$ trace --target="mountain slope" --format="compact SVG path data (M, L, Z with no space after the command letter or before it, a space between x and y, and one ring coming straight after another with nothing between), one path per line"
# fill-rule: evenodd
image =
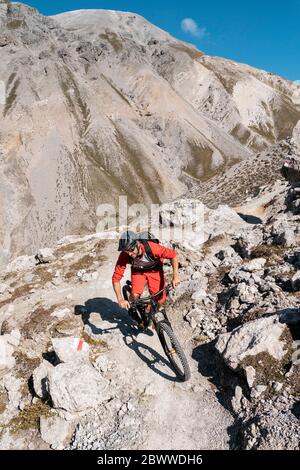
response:
M147 205L176 198L192 186L230 168L233 164L250 156L253 151L290 133L300 116L299 109L292 99L296 87L287 81L241 65L206 56L191 46L175 39L135 14L103 11L83 11L67 13L50 18L44 17L31 7L17 3L9 5L0 5L1 76L6 86L6 103L0 106L0 240L2 247L0 262L5 263L12 254L33 253L37 247L51 244L68 233L83 234L94 231L97 223L96 209L100 203L116 203L119 195L127 195L130 203L143 202ZM264 136L242 117L248 113L249 102L245 103L240 86L247 78L261 87L260 102L250 110L259 127L266 126L272 135ZM285 128L280 127L273 114L263 110L266 101L275 109L285 113ZM227 85L236 69L240 70L239 80L231 93Z
M119 56L121 66L129 57L131 63L136 51L130 49L130 56L125 44L132 44L134 50L138 44L141 52L159 75L170 84L175 91L199 112L217 122L219 126L235 137L243 144L255 151L259 151L269 145L290 135L300 116L299 100L297 100L298 86L289 81L270 73L256 69L247 65L216 57L207 56L190 45L177 40L158 28L150 24L138 15L127 13L99 10L81 10L53 16L68 31L74 31L96 43L101 39L106 40ZM123 81L124 75L118 77ZM110 71L113 75L113 65ZM137 59L141 61L140 54ZM133 90L128 89L128 94ZM117 74L114 78L118 80Z

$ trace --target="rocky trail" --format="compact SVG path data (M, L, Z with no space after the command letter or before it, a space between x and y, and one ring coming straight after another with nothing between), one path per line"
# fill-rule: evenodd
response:
M4 101L0 103L1 124L0 141L0 449L291 449L300 449L300 223L300 128L299 85L267 72L198 51L194 46L179 41L136 14L101 10L84 10L48 17L21 3L0 3L1 80L5 90ZM116 304L110 280L117 256L117 220L109 233L97 232L101 204L119 205L119 195L128 197L128 205L142 202L147 209L157 203L158 231L192 226L181 240L156 234L162 242L178 251L181 284L167 302L167 310L176 334L187 355L193 376L187 383L177 381L154 331L139 332L128 315ZM294 158L295 167L282 171L283 160ZM86 315L74 315L78 304L87 308ZM149 223L140 212L140 227L148 229ZM163 268L169 277L172 269L167 262ZM204 209L195 215L195 206Z
M192 372L192 378L187 384L178 382L170 366L155 332L151 329L146 333L139 333L137 329L131 326L128 316L123 312L119 312L115 304L112 308L112 317L107 317L107 321L112 322L111 327L116 329L110 330L103 337L111 344L110 337L119 347L112 349L107 356L108 361L114 363L114 369L110 376L115 389L128 396L126 419L131 429L132 438L127 442L117 441L113 448L126 445L126 448L163 449L194 449L199 448L212 449L216 448L223 449L229 448L229 441L227 428L233 424L233 419L229 412L223 409L216 397L214 387L199 373L197 361L192 358L192 351L189 339L189 331L183 335L184 327L182 318L175 318L173 322L177 327L177 331L188 357ZM93 292L98 296L114 300L113 291L109 290L96 288ZM93 314L94 326L100 329L103 322ZM100 317L105 318L105 310L99 302ZM94 428L101 427L101 418ZM85 428L83 424L80 435L85 433ZM92 444L97 448L97 440ZM109 439L109 446L113 441ZM114 317L113 307L116 313Z
M54 304L60 306L62 318L59 323L65 322L65 328L52 336L69 335L73 338L80 338L82 329L96 348L100 347L101 353L98 358L97 367L109 385L109 397L84 417L75 420L79 425L71 447L81 449L122 448L193 449L199 448L212 449L229 449L229 437L228 430L233 424L233 417L218 401L215 392L215 387L198 371L198 361L192 358L193 353L188 326L180 315L174 315L173 323L188 357L192 372L192 379L187 383L178 382L163 351L155 332L149 330L144 333L139 332L132 322L126 311L121 311L115 301L111 283L112 261L107 260L100 266L98 279L74 286L69 282L59 286L39 290L19 305L14 304L13 318L7 317L6 323L19 321L22 313L29 317L37 304L50 306ZM74 317L74 305L86 305L90 313L87 318ZM4 429L2 435L2 446L16 448L16 436L10 441ZM32 438L28 433L27 438L19 439L18 445L27 447ZM43 336L44 331L40 331L38 320L32 342L38 341L39 333ZM104 253L110 253L113 244L109 241L105 245ZM73 364L79 359L75 357L68 358ZM86 388L90 387L87 379ZM23 351L26 346L23 340Z
M120 309L115 302L111 284L111 276L116 256L116 239L103 241L103 233L82 237L66 237L51 249L40 249L36 256L24 256L13 260L1 274L0 283L1 354L0 371L0 448L37 449L41 448L66 449L256 449L280 448L295 449L299 447L299 367L297 363L300 317L298 228L299 188L278 182L276 193L265 209L263 222L258 224L247 223L241 218L233 224L233 209L222 207L208 211L209 219L219 221L208 225L211 232L205 243L193 250L177 243L180 262L181 286L168 301L167 309L175 331L187 355L192 372L190 382L178 382L153 331L139 332L126 312ZM84 315L74 315L75 305L84 305L89 312ZM261 190L261 201L253 202L253 208L265 200L265 189ZM167 263L165 269L168 277L171 268Z

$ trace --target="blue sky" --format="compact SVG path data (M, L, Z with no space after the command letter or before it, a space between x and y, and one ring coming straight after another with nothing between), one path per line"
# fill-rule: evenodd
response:
M57 0L46 1L42 0L29 0L25 3L38 9L41 13L48 15L71 10L93 8L127 11L138 13L154 24L167 31L179 39L192 43L205 53L220 56L248 64L280 75L293 80L300 80L300 0L288 0L284 1L272 0L184 0L153 0L148 2L139 0L71 0L67 1Z

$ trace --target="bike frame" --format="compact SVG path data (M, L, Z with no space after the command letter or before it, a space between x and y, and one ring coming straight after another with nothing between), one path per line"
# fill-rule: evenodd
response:
M171 284L167 285L167 286L156 293L147 297L141 298L138 299L130 302L131 307L135 307L136 308L148 305L150 304L151 306L149 314L156 328L159 321L158 316L158 302L154 299L157 297L163 292L166 291L167 293L171 291L173 288ZM170 322L165 312L163 312L164 320L169 324L170 328L171 326Z

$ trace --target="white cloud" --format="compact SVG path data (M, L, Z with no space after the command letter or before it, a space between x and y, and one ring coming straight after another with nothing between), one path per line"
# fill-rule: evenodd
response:
M181 29L185 32L190 34L197 38L201 39L207 35L208 33L206 27L200 27L197 23L196 21L191 18L186 18L181 21Z

